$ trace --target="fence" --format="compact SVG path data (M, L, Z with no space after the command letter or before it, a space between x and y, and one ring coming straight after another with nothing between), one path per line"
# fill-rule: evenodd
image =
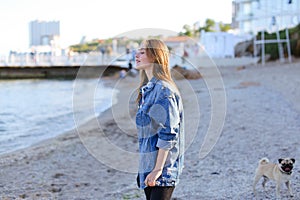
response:
M55 56L47 54L38 54L34 55L28 54L22 53L24 54L12 54L6 58L4 56L0 61L0 66L81 66L90 65L88 66L107 65L112 64L112 62L117 56L116 55L112 56L95 52L91 52L93 53L85 53L77 54L70 56L64 55L66 56Z

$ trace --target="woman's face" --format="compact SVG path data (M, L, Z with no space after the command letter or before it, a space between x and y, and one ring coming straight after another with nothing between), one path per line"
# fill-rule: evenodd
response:
M141 70L146 70L150 68L151 66L152 60L151 62L148 56L147 56L145 48L144 49L143 47L139 49L136 54L136 69Z

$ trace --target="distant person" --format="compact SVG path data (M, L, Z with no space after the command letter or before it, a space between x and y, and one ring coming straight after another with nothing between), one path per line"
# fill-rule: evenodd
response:
M132 68L132 64L131 59L128 64L128 66L129 72Z
M130 54L130 48L126 48L126 54Z
M67 53L67 57L68 59L66 64L68 65L72 65L72 62L73 52L70 48L69 51Z
M106 51L104 47L101 47L100 50L102 57L102 64L104 64L104 60L105 54Z
M185 63L185 61L188 56L188 52L184 49L183 55L182 58L182 63Z
M106 53L108 57L108 59L110 59L113 53L112 47L110 46L108 46L106 50Z
M104 55L106 50L104 49L106 48L102 47L100 49L101 54Z
M133 59L131 52L129 48L126 48L126 59L128 63L128 66L132 66L132 63L131 63Z
M134 48L131 52L132 56L131 55L132 59L132 62L135 63L136 50Z
M133 77L137 77L135 76L139 74L138 73L137 70L133 68L132 61L129 61L128 68L128 72L129 76Z
M139 91L137 99L138 109L136 116L136 124L138 132L140 158L139 161L139 167L137 181L138 187L144 190L147 200L170 200L175 187L179 181L179 177L182 171L183 166L184 142L183 110L181 97L176 85L172 79L169 67L169 52L167 46L160 40L154 39L150 39L144 41L136 55L136 68L141 72L141 77Z
M119 77L122 79L124 79L126 76L126 69L125 71L124 69L120 71Z
M31 60L35 65L36 63L36 51L34 50L33 49L30 53Z

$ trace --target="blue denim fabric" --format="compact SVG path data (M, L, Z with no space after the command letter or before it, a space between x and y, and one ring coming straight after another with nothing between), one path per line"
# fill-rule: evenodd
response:
M181 97L175 88L166 82L153 78L147 84L141 88L142 97L140 101L138 110L136 116L136 123L138 131L139 147L140 158L139 159L139 186L142 190L147 186L143 183L147 175L152 171L155 166L158 150L160 148L164 149L169 151L161 176L156 180L156 186L174 186L178 184L179 180L179 176L182 172L184 156L184 130L183 109Z

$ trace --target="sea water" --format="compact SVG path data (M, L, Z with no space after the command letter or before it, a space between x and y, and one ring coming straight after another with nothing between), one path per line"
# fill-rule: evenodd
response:
M104 87L100 81L93 79L88 79L76 80L76 85L74 80L52 80L36 79L34 80L16 80L0 81L0 154L6 153L23 148L28 147L40 141L56 136L74 128L80 124L74 122L74 110L76 110L76 116L81 116L82 123L93 117L97 116L102 112L111 107L113 100L113 88ZM82 102L93 102L93 105L86 105L89 103L82 103L74 109L74 99L78 99L75 95L81 96L88 88L92 88L94 92L93 99L86 101L82 98ZM94 108L92 113L87 111L91 106Z

